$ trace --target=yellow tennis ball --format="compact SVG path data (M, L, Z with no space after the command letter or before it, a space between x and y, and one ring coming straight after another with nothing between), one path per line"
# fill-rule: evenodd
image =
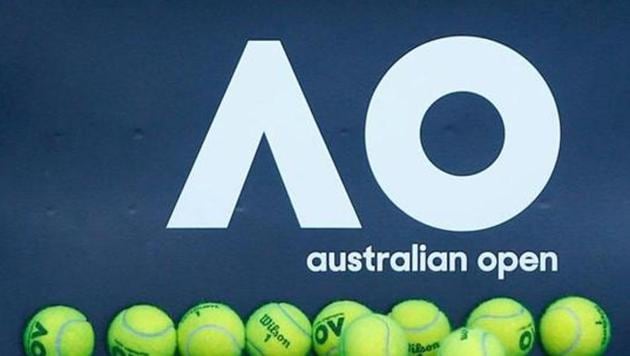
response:
M595 356L604 354L611 338L611 326L608 318L604 311L594 302L584 298L575 296L560 299L549 306L540 321L540 331L543 347L550 356L562 355L567 356Z
M309 319L296 307L287 303L269 303L256 310L250 317L246 325L246 343L249 354L253 356L304 356L310 351L311 345L311 325Z
M65 306L52 306L43 309L34 315L27 325L24 333L23 340L26 356L58 355L71 356L88 356L92 355L94 347L94 331L84 314L75 309Z
M317 355L335 356L339 354L338 347L343 329L356 319L364 315L371 314L371 310L361 304L354 301L344 300L346 301L337 301L330 304L321 310L314 320L312 338L314 349Z
M438 356L506 356L504 347L497 337L490 333L480 329L472 329L464 327L453 332L441 341L441 345L438 352Z
M393 320L386 316L378 314L369 314L356 319L343 330L339 350L339 354L343 356L406 356L408 347L405 333L401 327Z
M244 347L245 339L245 332L243 323L239 316L227 305L216 303L203 303L194 307L185 313L178 325L177 331L178 339L178 346L181 356L236 356L241 355Z
M120 312L110 324L108 332L108 348L111 356L143 355L152 356L174 356L176 349L176 333L173 322L167 314L155 306L147 305L136 305Z
M530 312L518 302L509 298L495 298L484 302L475 308L468 318L467 325L470 328L477 328L485 330L497 336L505 348L506 356L521 356L528 355L531 351L534 344L535 334L535 324Z
M442 339L450 334L451 328L449 321L443 312L436 306L432 303L424 300L408 300L397 304L391 311L389 316L401 326L406 334L408 342L408 351L409 355L436 356Z

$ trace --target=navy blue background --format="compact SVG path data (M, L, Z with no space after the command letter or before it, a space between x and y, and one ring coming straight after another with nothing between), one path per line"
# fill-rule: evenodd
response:
M97 355L105 355L105 330L112 315L129 304L147 302L161 306L176 319L191 305L203 299L227 301L245 317L260 303L288 299L312 317L330 299L357 298L375 310L386 311L397 300L426 297L437 302L458 326L473 306L485 298L507 294L524 302L538 318L547 303L566 294L581 294L597 300L611 315L614 335L609 354L622 355L630 348L630 291L627 274L630 267L630 121L628 117L630 71L629 2L533 1L518 5L501 2L341 2L191 2L61 1L43 7L40 2L10 0L0 3L0 348L5 355L20 355L20 335L27 317L43 305L61 303L76 306L90 316L98 334ZM559 161L550 182L536 202L513 220L492 229L473 233L453 233L437 230L414 221L389 202L372 177L364 150L363 128L367 106L373 90L388 67L409 50L434 38L460 34L483 36L509 45L530 60L545 77L555 96L561 117L562 139ZM363 225L361 230L300 230L266 142L260 148L229 230L165 230L167 221L243 49L247 39L281 39ZM370 244L379 249L406 249L413 242L426 242L430 249L464 249L472 258L482 250L555 250L561 255L559 273L513 273L500 283L493 275L475 271L456 274L315 274L307 272L304 259L310 251L361 249ZM483 98L461 94L447 97L434 104L423 128L423 142L434 162L448 171L464 174L484 169L496 156L502 145L502 127L496 112Z

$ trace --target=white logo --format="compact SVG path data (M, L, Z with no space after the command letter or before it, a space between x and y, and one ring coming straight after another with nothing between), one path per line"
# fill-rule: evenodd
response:
M376 180L389 199L401 210L419 222L448 231L474 231L496 226L512 218L527 208L541 192L551 176L558 156L560 141L560 122L554 98L544 79L531 63L512 49L491 40L465 35L434 40L418 47L403 56L388 70L376 88L367 112L365 135L367 157ZM263 137L267 140L301 227L306 228L361 228L360 223L280 41L249 41L241 58L170 218L167 228L227 228L257 149ZM429 107L441 97L454 92L470 92L484 97L494 105L502 118L505 130L504 146L496 161L481 172L466 176L451 175L434 166L424 152L419 137L422 120Z

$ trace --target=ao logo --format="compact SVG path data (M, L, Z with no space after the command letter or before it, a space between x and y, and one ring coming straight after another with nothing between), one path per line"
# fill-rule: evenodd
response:
M375 90L368 108L365 129L366 152L374 177L384 192L398 208L416 220L436 228L452 231L474 231L492 227L511 219L529 206L545 187L552 173L558 156L560 141L560 122L555 100L545 80L532 64L515 51L494 41L477 37L457 36L439 39L421 45L401 57L386 73ZM249 41L246 46L168 223L168 228L227 228L255 154L263 136L267 139L301 228L361 228L360 223L280 41ZM434 102L445 95L457 92L470 92L482 96L493 104L501 116L504 127L504 145L495 162L481 172L466 176L451 175L433 165L424 151L419 136L423 116Z

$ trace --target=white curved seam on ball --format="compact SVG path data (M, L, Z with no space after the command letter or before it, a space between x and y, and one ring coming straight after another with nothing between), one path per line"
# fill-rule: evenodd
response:
M486 332L483 332L482 336L481 345L483 356L487 356L488 355L488 351L486 345L487 338L490 334Z
M339 341L339 347L338 345L339 353L337 354L344 354L345 352L345 339L343 338L342 337Z
M517 317L524 314L527 311L523 308L521 308L518 312L506 315L496 315L490 314L482 315L468 322L469 326L480 320L485 319L508 319Z
M246 340L246 344L250 345L259 355L265 355L259 347L254 343L252 341Z
M342 337L340 343L340 347L339 345L340 350L339 354L341 354L345 355L347 347L346 344L346 338L344 337Z
M185 352L186 350L186 355L190 355L190 351L191 345L192 340L195 335L204 330L215 330L227 336L230 340L236 350L239 351L243 348L241 345L231 333L225 328L215 324L206 324L201 326L194 329L191 334L187 337Z
M577 314L571 309L567 307L559 306L554 308L550 310L561 310L567 312L574 321L576 328L576 335L574 339L569 347L566 351L560 353L560 355L566 355L571 353L577 347L582 336L582 331L579 318Z
M61 347L62 337L67 328L72 324L80 322L84 322L87 320L85 319L74 319L67 321L61 325L55 339L55 351L57 355L57 356L61 356L62 355L61 351Z
M415 327L404 327L403 329L406 331L414 333L421 332L425 331L435 325L439 320L442 313L438 311L431 321L423 325Z
M162 336L175 328L171 325L169 326L163 330L153 333L147 333L136 330L130 326L126 319L127 311L126 309L123 313L122 318L122 326L132 333L133 334L140 337L149 338Z
M297 326L300 331L310 339L311 337L310 333L303 329L299 323L293 318L291 316L282 306L282 305L278 303L277 306L281 311L291 322Z
M385 354L386 356L390 356L390 352L389 348L390 342L390 330L389 326L385 320L382 320L379 318L384 325L386 330L385 345Z

